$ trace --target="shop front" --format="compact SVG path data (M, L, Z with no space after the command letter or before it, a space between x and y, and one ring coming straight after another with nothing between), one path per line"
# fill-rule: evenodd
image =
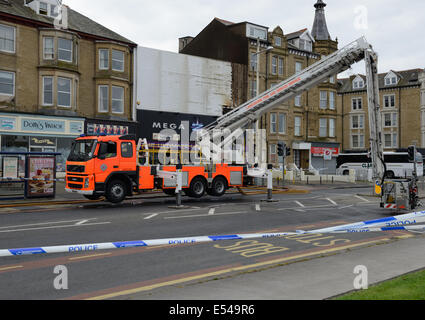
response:
M322 174L336 174L337 162L337 158L340 152L340 143L312 143L311 148L311 152L312 166Z
M65 172L67 158L73 141L82 134L84 133L85 120L81 118L53 117L48 117L29 114L4 114L0 113L0 151L5 152L21 152L44 153L59 153L56 159L56 166L57 172Z

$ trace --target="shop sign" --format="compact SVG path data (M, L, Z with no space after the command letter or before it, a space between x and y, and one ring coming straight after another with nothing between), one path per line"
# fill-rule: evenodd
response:
M21 121L21 130L23 131L36 132L41 132L39 131L46 132L61 133L65 133L65 121L60 121L41 119L36 119L22 118Z
M36 137L32 137L30 140L30 144L31 146L44 147L55 147L56 145L56 143L55 138Z
M125 135L129 134L129 126L110 125L94 123L90 123L92 124L87 124L87 134L90 135L103 135L101 134L110 135Z
M339 154L339 148L332 148L316 147L312 147L311 150L312 155L315 156L323 157L327 155L328 155L329 158L329 154L331 151L331 157L337 157Z
M0 118L0 130L5 131L12 131L16 130L16 119L14 118Z

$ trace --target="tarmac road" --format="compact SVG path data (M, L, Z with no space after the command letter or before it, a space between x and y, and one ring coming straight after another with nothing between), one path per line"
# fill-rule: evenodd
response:
M226 283L233 281L245 286L245 292L264 292L256 295L245 295L248 299L271 299L264 291L269 284L268 272L286 272L291 268L302 270L306 276L305 280L297 274L298 287L290 297L285 293L273 295L274 299L304 299L311 292L317 292L317 283L306 281L315 268L329 258L378 247L385 242L390 247L422 236L399 231L388 233L301 236L241 241L236 240L212 243L125 249L106 251L0 258L0 299L173 299L232 299L236 298L226 289L227 295L217 289L227 288ZM381 210L376 199L356 195L370 191L359 189L322 189L306 194L287 194L274 196L279 202L269 203L261 201L266 195L247 196L229 195L219 199L186 200L184 210L173 210L174 198L130 201L121 206L113 206L101 203L54 210L30 209L0 214L0 248L4 249L156 239L180 237L305 230L380 218L393 214ZM314 299L327 298L327 294L339 294L340 289L337 285L334 290L321 291L325 296L313 295ZM66 275L66 289L57 289L58 277ZM209 285L215 285L214 290L207 290ZM249 275L249 281L243 281Z

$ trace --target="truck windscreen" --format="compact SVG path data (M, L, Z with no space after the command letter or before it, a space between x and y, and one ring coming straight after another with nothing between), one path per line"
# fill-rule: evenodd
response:
M68 161L72 161L85 162L93 158L93 155L97 144L97 140L78 140L80 141L75 141L72 146L70 154L69 153Z

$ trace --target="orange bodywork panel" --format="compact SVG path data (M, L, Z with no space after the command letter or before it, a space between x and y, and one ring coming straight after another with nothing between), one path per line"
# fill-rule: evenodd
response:
M139 190L150 190L154 189L154 177L151 173L151 167L149 166L140 166L139 169Z

